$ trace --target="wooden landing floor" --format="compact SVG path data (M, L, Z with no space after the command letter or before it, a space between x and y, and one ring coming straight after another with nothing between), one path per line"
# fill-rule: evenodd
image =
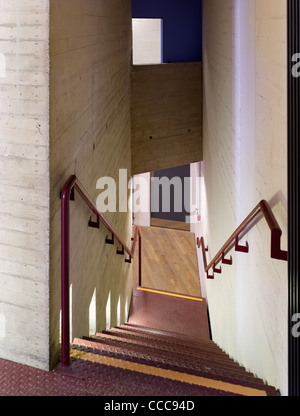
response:
M140 227L142 239L142 286L160 290L184 294L192 296L201 297L201 293L196 250L195 239L194 234L189 232L156 227ZM134 262L134 283L138 284L138 276L137 272L138 268L138 254L136 252Z

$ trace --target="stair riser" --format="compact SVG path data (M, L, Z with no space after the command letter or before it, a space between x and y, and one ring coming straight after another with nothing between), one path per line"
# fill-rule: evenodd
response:
M174 294L154 290L147 288L138 287L133 289L132 299L129 316L129 324L149 326L161 330L167 330L174 333L178 336L185 336L197 338L197 340L210 339L207 315L207 309L206 300L201 298L194 298L183 296L179 294Z
M213 353L214 355L224 357L225 355L228 360L228 355L224 352L211 341L209 344L198 344L196 348L196 346L192 346L186 343L181 343L174 339L163 340L163 338L157 337L152 334L141 333L133 332L116 328L112 329L114 330L108 331L104 331L105 334L118 336L118 337L130 339L135 339L147 342L148 345L164 345L173 347L174 345L178 348L184 349L184 351L188 350L192 354L200 355L203 352ZM102 336L99 333L95 335Z
M137 332L142 334L146 334L153 335L158 338L171 342L174 340L179 343L180 343L184 346L195 346L196 348L200 345L208 345L212 348L218 349L219 347L211 340L203 340L199 341L194 338L186 337L179 337L178 334L174 334L164 331L152 329L145 327L140 326L131 324L125 324L120 326L120 328L125 329L131 331L135 333Z
M230 359L225 353L220 350L216 351L212 351L208 348L203 348L193 349L186 347L183 351L182 347L175 345L167 344L160 341L153 340L149 340L145 338L140 338L129 336L123 335L118 332L114 333L114 331L105 331L105 333L96 335L99 340L104 339L113 340L123 342L128 344L143 346L150 348L154 348L160 350L166 351L170 351L174 354L176 353L190 358L194 358L200 359L204 357L208 359L214 360L216 362L231 362L231 365L240 368L239 364Z

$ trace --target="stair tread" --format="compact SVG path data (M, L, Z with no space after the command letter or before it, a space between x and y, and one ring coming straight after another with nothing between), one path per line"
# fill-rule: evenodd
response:
M137 332L156 336L169 341L172 342L176 341L186 345L193 345L198 346L199 344L203 345L205 343L210 344L212 340L208 338L209 339L201 339L180 334L181 333L174 333L170 331L166 331L148 327L143 325L138 325L130 323L120 325L120 328L124 328L133 332Z
M275 389L266 385L262 382L257 380L252 377L245 379L239 374L230 374L222 371L212 372L210 368L206 367L200 368L188 368L180 364L176 364L171 360L158 361L153 358L149 358L146 354L139 354L134 352L131 348L127 349L123 347L118 347L104 344L94 345L99 344L92 341L74 339L73 348L77 348L80 350L85 350L94 354L109 356L122 360L136 362L153 367L162 368L191 375L195 375L199 377L203 377L209 379L221 381L266 391L270 395L278 395Z
M81 345L89 345L97 349L97 348L110 349L122 353L123 349L128 354L137 357L150 359L162 363L167 362L174 365L183 366L184 368L197 369L205 368L210 369L210 373L214 372L214 373L218 372L224 375L226 374L252 381L254 378L257 382L262 383L262 380L256 378L242 367L238 366L233 366L224 360L223 362L216 362L209 358L205 358L202 360L191 359L191 357L186 358L182 355L175 354L171 352L154 350L150 348L141 347L110 339L95 339L92 337L88 339L81 340Z
M158 333L156 330L151 331L149 328L138 329L132 327L127 324L117 327L112 329L111 331L124 331L129 334L132 334L133 336L142 337L155 340L159 342L166 343L173 345L180 345L183 347L193 348L196 349L200 347L202 348L206 347L218 351L221 349L211 340L202 340L200 341L185 337L181 337L176 334L175 335L164 332L159 331Z
M218 389L214 389L203 386L195 385L189 383L173 380L163 377L150 375L136 371L120 370L120 368L108 365L102 364L95 365L95 363L84 360L77 359L77 352L83 352L90 355L92 350L92 355L99 355L98 350L93 350L91 348L75 346L76 350L71 350L72 372L80 371L80 375L84 371L95 390L98 391L101 385L101 392L105 391L107 396L160 396L182 397L211 396L241 396L238 394ZM100 352L102 357L104 355L109 358L113 357L113 353L108 352L104 353Z
M105 331L101 334L96 334L96 336L102 337L106 335L113 337L118 340L130 343L131 342L137 344L160 349L167 350L188 356L198 357L200 358L204 356L210 356L211 359L231 361L233 365L238 366L240 365L233 360L224 352L220 349L212 347L215 345L212 342L208 345L203 345L199 344L197 347L185 345L183 351L182 345L175 342L170 342L158 339L152 338L148 338L146 335L142 336L127 334L115 328L110 331Z
M114 339L104 339L102 340L96 340L96 342L104 342L111 345L122 346L127 349L131 348L134 352L143 354L149 357L153 357L157 359L166 360L166 359L171 360L175 362L179 362L186 366L205 365L212 366L212 363L215 368L219 368L221 370L229 370L237 372L242 375L247 375L247 371L235 364L229 364L225 359L221 360L212 359L212 356L196 357L188 356L181 354L178 352L167 351L159 349L154 349L151 347L140 346L113 340Z

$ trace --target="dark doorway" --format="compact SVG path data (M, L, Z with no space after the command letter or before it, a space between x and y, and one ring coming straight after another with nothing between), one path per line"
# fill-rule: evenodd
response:
M185 223L190 215L190 165L186 165L182 166L160 170L153 173L151 181L151 218Z

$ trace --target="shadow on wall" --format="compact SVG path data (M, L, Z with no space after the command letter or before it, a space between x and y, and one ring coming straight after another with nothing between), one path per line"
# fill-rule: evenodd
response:
M70 272L69 276L70 292L70 343L76 337L89 336L126 322L128 317L133 283L133 263L125 263L125 255L117 255L118 244L106 244L106 238L111 236L104 225L100 225L100 229L90 228L88 224L91 212L80 199L76 197L76 203L70 204ZM59 340L61 336L61 305L59 301L52 310L54 325L52 336L52 347L51 367L55 366L59 359L58 355L60 351ZM56 280L58 285L55 289L58 297L60 292L60 279ZM108 213L106 217L113 225L112 217ZM127 216L127 212L117 214ZM124 229L119 235L125 235Z
M87 233L87 237L84 237L83 244L98 247L98 255L92 270L93 278L85 279L86 270L90 270L90 264L92 259L87 255L82 258L73 254L73 268L76 269L76 280L72 280L72 270L70 280L72 287L72 297L70 301L72 322L71 326L72 330L72 338L91 335L121 324L127 320L130 301L132 282L132 264L126 263L124 255L117 255L117 244L111 245L105 243L105 239L109 234L106 229L101 227L100 230L96 229L89 229ZM108 281L105 276L112 276ZM86 251L90 253L92 249ZM81 276L80 280L77 276ZM123 276L121 280L119 276Z

